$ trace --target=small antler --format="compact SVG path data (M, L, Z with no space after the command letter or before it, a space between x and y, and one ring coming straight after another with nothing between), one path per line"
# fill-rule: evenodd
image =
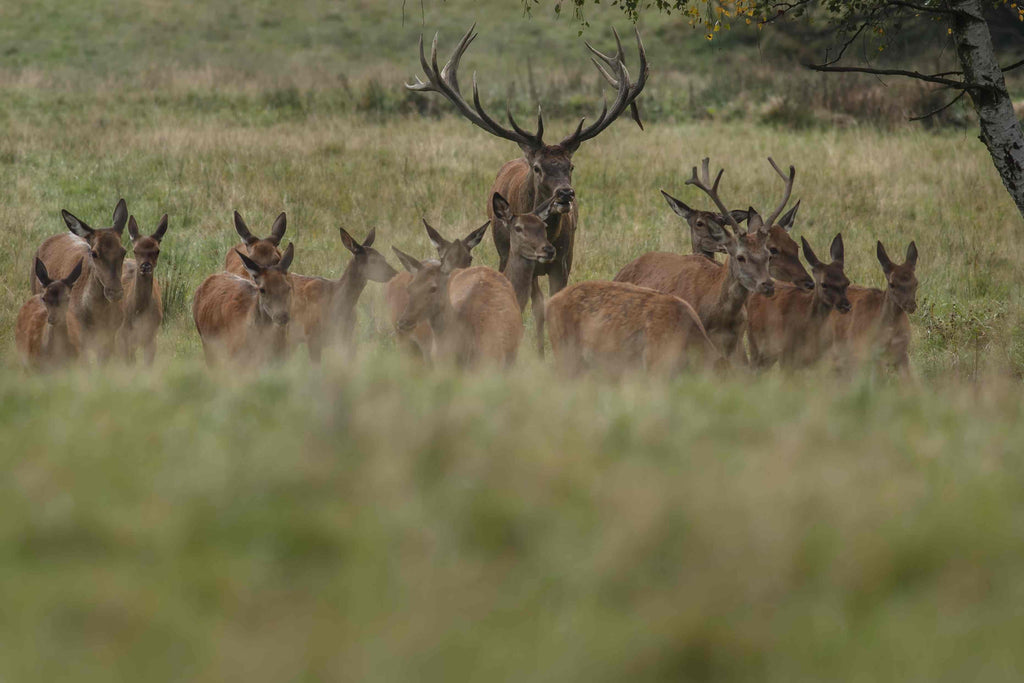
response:
M709 169L710 159L706 157L701 161L701 176L698 178L697 167L693 167L692 176L685 184L693 185L705 192L715 203L724 219L728 221L738 235L746 234L718 196L718 187L725 169L719 170L713 183L711 183Z
M773 159L769 156L768 160L775 171L783 180L785 184L784 195L782 201L766 221L765 224L769 229L774 225L776 220L784 209L790 198L795 177L795 167L791 165L789 168L789 173L788 177L784 174Z

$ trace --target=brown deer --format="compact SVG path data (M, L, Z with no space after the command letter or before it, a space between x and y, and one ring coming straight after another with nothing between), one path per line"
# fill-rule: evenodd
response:
M724 171L720 169L712 185L709 170L709 158L702 159L701 178L695 166L687 184L692 184L707 194L719 208L723 217L733 227L720 226L719 243L729 255L725 265L718 264L701 254L684 255L656 252L643 255L626 266L616 275L615 280L649 288L681 298L696 310L709 337L726 358L734 358L746 327L747 317L745 305L750 293L758 292L769 298L774 295L774 284L769 274L768 228L783 210L791 192L795 171L791 165L783 200L765 222L753 208L747 210L748 229L744 229L734 215L726 209L717 191ZM773 160L769 160L774 168L779 171Z
M911 332L908 314L913 314L917 309L916 295L918 283L916 276L917 248L913 240L908 246L904 263L900 265L893 264L880 240L876 248L876 253L886 279L886 290L850 286L847 292L852 308L850 315L831 315L829 320L835 340L838 360L843 363L853 360L862 362L877 356L903 374L909 373L909 349Z
M68 315L72 289L83 271L83 260L79 261L67 276L62 279L51 279L43 262L37 257L34 262L35 276L43 287L43 291L27 300L20 310L16 321L15 334L16 346L27 368L44 369L61 365L78 357L79 347L77 322Z
M225 258L224 271L249 279L250 271L245 267L238 254L243 253L259 266L267 268L276 264L280 261L282 256L279 247L287 228L287 220L286 215L283 211L275 221L272 227L270 236L262 239L258 238L251 233L238 211L233 213L235 230L243 242L229 249Z
M292 288L288 274L294 253L293 245L289 243L279 263L268 267L261 266L239 251L239 257L251 279L223 272L208 276L195 292L192 309L194 322L201 338L207 363L212 366L226 360L253 362L258 363L283 356L287 343L287 328L290 318Z
M574 375L587 366L594 365L612 372L619 372L628 368L641 368L658 373L674 373L691 364L703 365L717 361L721 357L692 307L677 297L627 283L598 281L588 281L573 285L552 297L547 305L547 317L553 353L560 370Z
M125 203L121 198L114 209L112 228L93 229L66 210L60 212L70 232L49 238L42 243L36 253L52 277L56 279L67 277L79 262L83 262L82 276L77 280L72 290L69 311L79 326L82 353L95 355L100 361L106 361L115 350L116 336L123 318L121 303L123 297L122 270L126 249L122 246L121 239L128 215ZM40 293L43 287L33 270L31 285L32 293Z
M384 296L389 312L390 321L399 338L399 343L416 356L429 360L433 343L433 336L427 321L420 321L410 332L397 332L397 322L404 312L409 300L408 286L413 276L409 271L399 273L385 285ZM491 222L487 222L463 238L450 241L445 238L423 218L423 224L430 240L438 254L437 263L441 265L443 271L450 273L457 269L469 268L472 264L472 249L479 244Z
M524 312L528 301L532 299L532 308L536 330L537 352L543 357L544 343L544 296L540 288L537 270L542 264L550 263L556 256L555 247L548 241L546 220L549 216L552 199L545 201L531 212L523 214L513 214L511 207L502 195L496 192L492 197L492 212L497 230L499 226L509 235L509 252L502 272L513 286L520 311Z
M292 274L290 278L293 287L290 330L290 346L305 342L312 362L320 362L324 345L336 341L350 346L356 320L355 308L361 294L369 281L386 283L398 273L372 245L375 240L375 229L371 229L361 245L343 228L339 228L342 243L354 256L340 278L336 280Z
M460 366L472 366L488 363L507 366L514 362L523 332L522 316L511 285L503 275L487 267L473 267L448 273L438 263L423 263L392 246L402 265L414 275L408 287L409 301L396 325L399 331L409 332L423 319L429 323L434 339L433 359L450 361Z
M811 293L792 286L780 287L772 299L756 294L748 299L748 339L752 364L758 367L767 367L778 361L785 367L792 368L806 366L818 361L831 346L833 339L828 322L831 311L836 310L843 314L849 313L851 306L847 293L849 282L844 272L844 248L841 234L837 234L830 245L831 264L819 261L806 239L801 238L804 256L812 268L815 286Z
M462 96L457 75L458 66L466 50L475 38L473 25L461 39L443 68L437 68L437 35L432 43L430 63L425 58L422 35L419 42L420 62L426 76L426 83L417 76L415 84L405 84L408 89L421 92L437 92L449 100L463 117L492 135L517 143L523 152L523 157L506 163L500 170L488 195L487 208L490 219L495 219L490 198L497 192L507 199L514 214L528 214L544 202L553 199L547 221L548 240L556 249L556 258L549 263L536 265L536 276L548 275L550 295L560 291L567 283L572 264L575 233L578 226L578 209L575 192L572 186L573 156L582 143L597 136L629 108L636 123L642 128L636 100L644 88L649 72L646 54L638 31L636 37L639 56L639 75L635 84L631 81L624 62L625 56L616 32L617 53L611 56L603 54L586 43L601 76L616 89L616 97L610 108L605 106L595 122L587 127L580 121L574 132L555 145L546 145L543 140L543 117L538 113L537 130L532 134L519 126L508 108L506 112L510 128L501 127L482 107L474 75L472 107ZM504 271L510 250L510 235L495 223L494 238L500 261L499 270Z
M160 288L155 279L155 270L160 252L161 241L168 226L168 217L165 213L160 220L154 233L148 236L141 235L134 215L129 217L128 230L133 246L133 258L125 261L122 273L122 284L126 294L122 302L123 318L117 341L120 352L129 363L134 361L137 349L141 348L146 365L152 365L156 351L156 336L163 319L163 308Z

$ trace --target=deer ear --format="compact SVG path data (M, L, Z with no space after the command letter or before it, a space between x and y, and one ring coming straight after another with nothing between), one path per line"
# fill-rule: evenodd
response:
M150 237L159 243L160 243L168 227L168 215L164 213L159 222L156 231Z
M432 226L427 222L425 218L422 218L423 225L428 235L428 237L435 249L439 251L448 244L448 241Z
M490 224L490 221L486 221L483 225L472 232L463 239L463 244L467 249L471 250L480 243L486 233L487 229Z
M376 229L377 228L373 227L364 239L362 243L362 247L366 248L371 247L375 240L376 234Z
M730 211L730 214L737 223L741 223L748 220L749 216L749 210L741 210L735 209ZM723 217L723 221L728 220Z
M403 252L396 247L392 246L392 249L398 258L403 267L409 272L414 274L422 268L422 263L410 255Z
M67 287L71 288L79 278L81 274L83 266L83 259L80 259L70 274L63 279L63 281Z
M140 237L139 229L136 220L133 215L129 217L127 226L130 239L133 243L137 241Z
M798 200L792 209L791 209L782 216L778 223L778 225L788 232L793 228L796 215L800 206L800 200Z
M267 238L276 246L279 245L286 231L287 225L286 213L282 212L275 221L272 228L270 237Z
M877 241L876 250L876 255L878 260L882 267L884 275L888 275L892 271L893 265L881 241Z
M906 257L905 264L910 266L915 269L918 257L918 253L916 244L913 240L908 246Z
M344 228L339 227L339 231L342 243L349 251L356 255L363 253L363 247L357 242L351 236Z
M766 235L769 229L760 215L752 206L747 211L747 230Z
M261 274L264 269L244 254L236 249L235 252L241 260L243 265L248 273L255 279Z
M832 261L842 265L844 261L844 247L841 233L837 233L830 246L830 256Z
M36 277L44 288L48 287L52 281L49 276L44 263L36 256L34 267Z
M513 217L509 203L500 193L495 192L492 196L492 207L495 218L496 218L504 222L510 221Z
M554 195L540 205L535 208L532 213L542 221L546 221L550 213L551 206L554 200Z
M805 238L801 236L801 241L804 257L813 268L818 268L823 265L817 257L809 244Z
M680 200L670 195L662 189L661 192L672 211L681 217L685 220L688 220L693 213L693 209Z
M234 211L234 224L236 232L246 245L250 245L259 240L250 231L238 211Z
M293 243L289 242L288 246L283 253L280 262L275 266L283 272L287 272L293 260L294 254L294 248Z
M94 231L93 229L66 210L62 209L61 215L69 230L75 235L84 239L89 240Z
M128 218L128 215L125 200L121 197L115 207L113 214L113 229L120 234L122 234Z

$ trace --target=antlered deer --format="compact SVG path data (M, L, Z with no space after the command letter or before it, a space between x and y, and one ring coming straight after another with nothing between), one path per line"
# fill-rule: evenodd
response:
M868 360L875 354L902 373L910 371L908 355L911 333L908 315L916 311L916 293L917 289L916 266L918 255L916 244L912 240L907 249L905 262L901 265L893 264L880 240L875 250L887 282L886 290L850 286L847 292L852 308L850 315L831 315L829 320L835 339L837 356L841 362Z
M68 314L73 286L82 273L83 261L79 261L64 279L51 279L43 262L37 257L34 262L35 276L43 287L42 293L33 295L21 308L17 318L15 332L16 346L26 366L37 369L54 367L75 359L78 355L78 335L77 324Z
M120 352L129 362L134 361L137 349L141 348L145 362L152 365L156 351L156 336L163 317L163 309L160 288L155 279L155 270L160 252L161 242L168 225L168 216L164 213L154 233L148 236L141 235L134 215L129 217L128 230L132 242L134 259L124 261L122 276L122 284L125 291L123 302L123 319L117 341Z
M282 257L279 247L287 228L287 220L286 215L283 211L275 221L272 227L270 236L261 239L252 234L239 213L235 211L233 215L234 219L235 231L244 242L229 249L226 255L224 271L249 279L250 273L237 254L243 253L259 266L267 268L278 263Z
M503 275L489 268L477 266L448 273L438 263L423 263L393 247L402 264L414 276L408 287L409 301L396 326L399 331L411 331L420 321L427 320L434 337L434 359L452 361L461 366L472 366L487 362L506 366L514 362L523 332L522 316L511 285Z
M251 279L224 272L208 276L194 294L192 311L195 324L201 338L207 363L212 366L223 360L231 360L258 363L282 356L285 352L292 295L292 287L287 273L295 252L290 242L278 264L264 268L239 251L239 257Z
M371 229L361 245L343 228L339 228L342 243L354 256L340 278L336 280L292 274L290 278L293 286L291 315L289 335L291 344L306 343L310 359L319 363L324 345L336 341L349 345L355 325L355 309L358 299L369 281L384 283L392 279L398 273L372 245L375 239L375 229Z
M639 75L635 84L631 81L624 63L624 54L616 32L617 53L612 56L601 53L587 43L587 47L594 56L592 60L603 78L616 88L616 97L610 108L605 106L595 122L585 128L582 119L574 132L555 145L546 145L543 140L543 117L538 113L537 130L532 134L519 126L508 109L506 113L511 128L504 128L485 112L480 102L475 76L473 84L473 107L463 98L457 78L458 65L467 48L475 38L473 25L461 39L443 68L437 68L437 35L432 43L430 63L425 57L421 35L419 45L420 61L428 82L417 77L415 84L405 84L409 90L438 92L452 103L460 114L476 126L497 137L517 143L523 152L523 157L506 163L500 170L487 199L489 217L494 219L490 198L497 192L507 199L514 214L527 214L546 201L553 199L547 222L548 241L556 248L556 258L548 264L537 264L536 275L549 275L549 294L557 293L566 285L572 264L575 233L578 226L578 208L572 182L573 156L582 143L597 136L629 107L636 123L642 127L636 103L649 75L646 54L638 31L636 37L639 56ZM510 249L508 232L494 224L494 239L500 261L499 270L504 270Z
M397 331L397 323L409 301L408 286L413 276L409 271L399 273L389 281L385 287L384 295L389 311L390 321L399 337L399 343L405 346L415 355L429 359L433 342L433 336L427 321L421 321L410 331L403 332ZM470 251L479 244L491 222L487 221L480 227L469 233L465 238L448 241L423 218L423 224L430 240L438 253L438 263L444 272L450 273L455 270L471 267L473 258Z
M120 242L128 216L125 202L121 198L114 209L112 228L93 229L64 209L60 212L70 232L49 238L38 248L36 255L44 264L51 277L57 279L67 277L79 262L83 262L82 274L72 289L69 311L79 326L82 353L93 354L103 362L114 352L116 336L123 318L121 303L123 298L122 269L126 250ZM32 293L39 293L43 288L34 270L31 277Z
M630 368L643 368L650 371L672 373L692 364L703 365L716 361L720 356L692 307L682 299L628 283L597 281L587 281L570 286L550 299L547 306L547 317L552 348L556 362L563 371L574 374L587 365L594 365L615 372Z
M818 361L834 341L827 321L833 308L843 314L849 313L851 306L847 293L849 282L843 270L844 248L841 234L837 234L830 245L831 264L819 261L806 239L801 238L804 256L812 268L816 288L810 293L791 286L781 286L771 300L755 293L748 301L748 337L751 361L756 367L767 367L778 361L787 368L806 366Z

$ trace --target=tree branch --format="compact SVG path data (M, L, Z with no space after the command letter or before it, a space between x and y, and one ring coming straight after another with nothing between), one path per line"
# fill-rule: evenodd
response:
M886 4L888 5L901 7L914 10L920 12L926 12L940 14L950 16L962 16L967 13L956 9L920 5L910 2L899 0L887 0Z
M840 66L832 66L824 64L813 64L803 63L804 67L817 71L828 72L848 72L865 73L875 75L903 76L923 81L935 83L962 90L993 90L994 86L981 84L964 82L921 73L920 72L897 69L881 69L862 67Z
M934 110L922 115L909 118L909 121L917 121L925 119L935 115L950 107L962 98L966 94L967 90L962 90L959 94L949 102Z

